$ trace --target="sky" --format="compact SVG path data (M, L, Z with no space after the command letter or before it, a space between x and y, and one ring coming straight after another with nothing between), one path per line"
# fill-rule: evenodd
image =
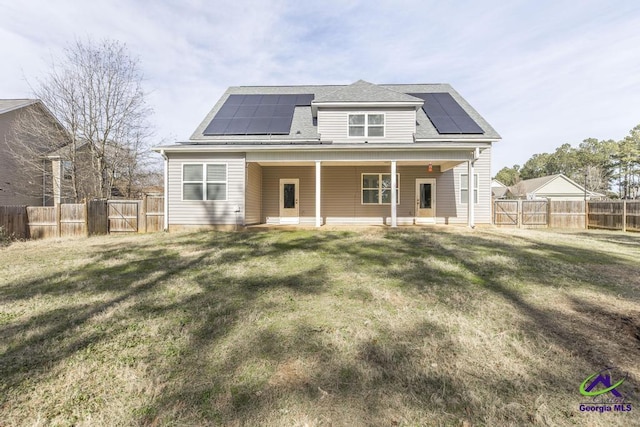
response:
M0 98L29 98L38 81L45 79L52 65L74 41L113 39L126 43L130 55L139 59L149 106L153 108L156 146L186 140L229 86L252 85L349 84L361 79L374 83L450 83L503 137L493 146L493 175L504 166L521 165L535 153L550 152L565 142L575 146L587 138L620 140L640 122L640 2L636 0L432 1L307 1L90 0L22 0L0 0Z

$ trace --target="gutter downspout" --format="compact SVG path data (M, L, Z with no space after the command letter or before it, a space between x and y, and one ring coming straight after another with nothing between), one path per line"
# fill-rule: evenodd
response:
M475 228L475 185L476 187L475 178L475 162L479 159L480 155L480 150L477 146L472 153L472 159L468 163L468 170L467 174L468 178L468 226L473 229Z
M165 153L164 150L160 150L160 154L161 154L164 160L164 194L163 207L164 211L163 222L163 229L166 233L168 230L168 218L169 214L168 209L168 158Z

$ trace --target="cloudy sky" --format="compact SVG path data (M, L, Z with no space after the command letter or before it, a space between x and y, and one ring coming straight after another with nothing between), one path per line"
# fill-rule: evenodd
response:
M126 43L132 55L139 57L156 124L158 144L187 139L228 85L347 84L362 79L375 83L451 83L504 137L494 148L493 174L503 167L524 163L532 154L551 150L563 143L577 144L586 138L621 139L640 122L640 2L636 0L434 1L249 1L217 1L179 0L171 1L79 0L0 0L0 98L31 97L30 85L45 76L52 61L62 56L63 49L78 39L116 39Z

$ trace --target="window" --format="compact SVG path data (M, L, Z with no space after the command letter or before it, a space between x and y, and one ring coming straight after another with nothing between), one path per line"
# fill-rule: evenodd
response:
M391 204L391 174L362 174L362 204ZM398 173L396 176L396 204L400 204L399 193L399 183L400 177Z
M225 201L227 198L227 164L183 164L183 200L198 200Z
M384 132L385 114L380 114L363 113L359 114L349 114L348 118L349 130L349 137L384 137Z
M67 160L63 160L62 163L63 179L66 180L70 180L72 179L73 171L73 164L72 162Z
M460 174L460 200L462 204L468 204L468 174ZM478 204L478 175L474 173L474 204Z

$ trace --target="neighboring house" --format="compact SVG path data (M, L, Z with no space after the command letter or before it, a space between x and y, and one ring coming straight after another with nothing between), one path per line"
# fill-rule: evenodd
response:
M72 186L72 179L75 166L77 176L84 178L77 184L81 194L89 192L87 191L81 191L86 188L92 188L96 186L92 178L94 174L86 172L90 159L89 146L86 141L81 141L73 149L71 144L67 144L54 151L47 153L46 157L51 163L51 193L54 203L74 203L76 198Z
M501 182L495 179L492 179L491 183L491 187L492 195L494 199L502 199L506 197L508 189L508 187Z
M531 200L538 199L564 200L568 201L573 200L584 200L599 199L606 196L599 193L588 191L585 192L585 188L562 174L556 174L522 181L510 187L509 186L507 197L510 198Z
M350 85L318 86L254 86L229 88L194 132L189 141L153 148L165 157L165 228L170 230L206 226L215 227L260 224L385 224L393 226L408 224L491 224L491 146L501 137L449 84L408 84L378 85L359 81Z
M59 134L61 127L42 102L36 99L2 99L0 103L0 205L34 205L39 206L52 203L51 192L52 185L51 176L51 165L46 161L45 154L50 148L49 141L44 141L40 138L32 138L18 141L15 131L16 124L25 118L36 120L55 131L53 133Z

